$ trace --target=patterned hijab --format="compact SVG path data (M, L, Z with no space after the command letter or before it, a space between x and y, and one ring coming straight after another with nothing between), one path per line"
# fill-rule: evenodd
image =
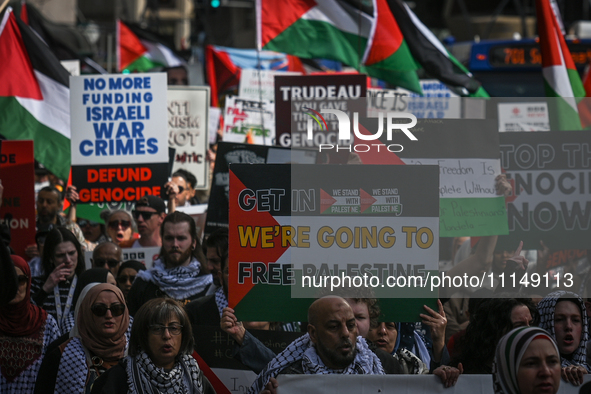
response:
M497 346L493 366L493 378L494 392L497 394L520 394L519 387L517 380L517 374L520 363L523 356L528 347L533 340L542 338L551 341L556 351L557 356L559 353L558 348L552 336L545 330L535 327L520 327L513 330L503 336Z
M123 294L120 289L113 285L102 283L91 288L80 303L76 324L78 330L78 334L81 339L84 346L93 354L101 358L105 361L115 361L125 357L125 349L127 341L125 335L129 325L129 312L127 308L121 316L113 318L116 320L121 319L117 333L111 338L107 338L101 335L96 329L96 325L93 313L91 307L96 301L100 293L107 291L115 294L119 302L125 305L125 300Z
M581 340L578 347L569 359L561 355L561 361L562 367L573 365L579 365L584 366L590 373L591 370L586 361L587 345L589 338L588 320L587 313L583 300L577 294L566 291L557 291L547 295L538 305L538 310L540 314L540 327L548 331L553 338L556 339L555 328L554 324L555 316L554 316L557 303L565 299L576 304L581 312L582 320L582 325Z
M8 336L19 337L26 337L37 333L45 323L47 316L47 312L41 308L34 305L30 302L31 294L31 273L29 265L25 260L18 256L12 254L11 258L14 263L15 267L20 269L28 278L27 289L24 299L16 304L8 304L0 306L0 334Z

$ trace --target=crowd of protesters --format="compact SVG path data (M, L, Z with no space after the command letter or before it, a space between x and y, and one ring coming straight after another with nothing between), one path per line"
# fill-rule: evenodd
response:
M52 184L39 189L37 197L37 243L27 248L27 260L10 254L10 234L6 228L0 232L1 273L0 334L0 393L96 393L153 392L214 393L214 389L193 356L199 326L219 326L235 340L233 356L258 375L248 393L276 393L278 374L432 374L438 376L443 386L451 387L466 374L492 374L491 384L498 393L556 393L560 384L580 385L591 370L589 358L589 325L586 301L571 289L551 288L529 295L516 288L502 294L499 289L463 290L437 301L437 308L425 306L417 323L384 320L378 300L362 290L356 296L325 295L310 305L307 322L240 322L228 304L228 230L217 230L202 242L194 218L176 209L192 202L194 179L181 170L166 187L170 197L167 203L157 196L146 196L136 202L134 210L104 210L101 223L75 216L76 187L58 189ZM476 242L462 237L448 243L451 256L445 268L453 272L514 272L529 270L544 272L548 252L541 243L535 268L531 266L520 247L515 251L495 252L496 237L490 236ZM277 355L249 331L256 330L298 331L302 335ZM160 247L159 257L149 269L141 261L122 261L122 250L131 247ZM62 212L63 194L73 207L67 215ZM83 252L92 251L91 268L87 270Z

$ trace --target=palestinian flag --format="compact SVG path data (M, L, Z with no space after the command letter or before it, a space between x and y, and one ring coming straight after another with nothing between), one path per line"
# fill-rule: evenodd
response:
M401 31L385 0L377 0L370 2L359 0L257 0L257 37L259 49L267 49L291 54L304 58L322 58L340 61L345 64L371 76L418 93L422 93L416 71L418 67L413 58Z
M10 7L4 14L0 26L0 88L0 134L10 140L34 140L35 159L64 181L68 179L71 159L70 154L70 114L69 91L69 75L52 52L25 23L15 17Z
M561 31L560 26L550 5L549 0L536 0L537 23L541 50L544 82L547 97L556 97L556 111L559 130L576 130L581 129L577 104L585 94L585 90Z
M211 94L212 106L219 106L219 101L222 96L230 94L237 95L242 69L257 69L279 71L294 71L306 73L302 63L297 57L271 51L257 51L253 49L239 49L226 47L206 45L205 59L207 79L211 87Z
M160 38L149 32L136 26L119 21L117 23L117 61L119 71L141 72L145 72L158 67L172 67L185 66L186 62L164 43Z
M455 57L451 55L437 38L419 19L406 4L399 0L387 0L390 8L414 58L428 74L446 84L458 94L462 96L489 97L488 93L482 88L480 83L472 75Z

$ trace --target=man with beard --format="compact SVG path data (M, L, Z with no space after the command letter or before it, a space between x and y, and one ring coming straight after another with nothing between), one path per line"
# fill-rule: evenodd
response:
M212 294L222 286L221 280L218 276L218 273L221 269L222 264L228 257L228 235L229 233L227 228L219 228L210 234L208 238L204 242L204 246L203 251L206 256L208 269L213 276L213 284L208 291L208 295Z
M363 338L359 336L354 313L350 305L342 297L328 296L316 300L310 307L308 311L308 333L290 344L286 349L270 362L264 370L260 373L248 392L250 394L258 394L264 389L270 392L274 392L277 385L275 377L281 374L377 374L392 373L388 365L392 364L392 357L383 352L374 352Z
M204 295L213 281L211 276L202 265L200 261L205 261L198 239L196 225L193 219L188 215L178 211L166 216L160 229L160 235L162 239L162 245L159 259L154 262L154 266L149 270L139 272L128 294L128 304L129 310L132 315L146 302L151 299L168 296L182 302L187 303Z

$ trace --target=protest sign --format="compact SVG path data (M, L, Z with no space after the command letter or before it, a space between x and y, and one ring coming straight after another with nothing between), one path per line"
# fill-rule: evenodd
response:
M246 144L240 144L224 142L219 142L218 146L207 213L206 219L205 232L206 237L218 228L228 228L229 186L229 165L237 163L251 163L255 164L270 163L290 163L311 164L315 163L317 152L313 151L302 150Z
M278 375L277 394L298 394L302 393L311 394L383 393L392 392L392 388L396 387L396 392L407 393L471 394L475 393L484 394L491 394L495 392L491 375L460 375L454 387L446 388L438 376L430 375L344 375L340 374L324 375L304 374L300 375ZM557 394L579 394L579 387L562 381ZM591 376L585 375L584 382L591 380Z
M25 246L35 243L36 226L35 219L34 159L33 142L29 140L17 141L0 140L0 180L4 189L0 209L0 223L7 225L10 230L11 240L10 245L20 257L25 257Z
M274 108L270 101L266 100L253 100L240 97L227 97L225 101L224 122L223 141L229 142L248 143L252 143L262 145L275 145L275 129Z
M209 112L209 127L208 125L209 133L209 144L214 145L217 141L217 132L219 127L220 121L220 117L222 113L221 108L215 107L210 107Z
M143 263L146 267L148 269L152 268L153 264L159 257L160 247L141 247L137 248L122 248L122 262L129 260L135 260ZM92 268L92 261L93 251L85 251L85 261L86 269Z
M401 166L280 165L232 164L230 169L229 266L229 306L234 308L240 321L306 321L308 307L313 300L332 288L344 285L357 294L354 298L381 298L380 307L385 321L417 321L424 304L436 304L427 298L437 297L437 288L433 291L426 283L431 275L438 275L439 208L438 196L439 172L436 166ZM407 298L403 303L391 298ZM358 295L358 291L366 292L365 296Z
M290 75L301 75L301 72L293 72L250 69L242 69L240 76L239 92L238 94L240 97L257 101L262 100L274 101L275 94L274 87L274 77L277 75L281 75L285 76Z
M78 189L81 203L112 201L138 201L143 195L150 194L159 196L161 188L167 180L169 167L168 143L167 134L166 73L152 74L148 73L139 75L122 75L116 74L70 77L71 107L71 120L72 182Z
M513 131L550 131L550 123L548 107L548 103L544 102L519 102L515 103L498 103L498 123L500 132Z
M504 197L496 195L495 184L495 177L501 174L499 155L499 139L495 121L486 120L456 119L437 120L433 119L422 119L411 130L419 140L411 142L401 133L395 133L390 143L404 143L404 150L395 154L406 164L417 165L424 164L439 165L440 182L439 186L440 206L440 235L445 237L499 235L508 233L507 219Z
M517 132L500 133L500 144L501 164L513 186L513 195L508 198L507 212L508 216L509 235L500 237L497 244L498 250L514 250L521 239L524 243L523 249L538 249L541 241L551 250L574 249L588 249L591 236L591 201L589 197L591 190L591 154L588 131L570 131L566 132L538 133Z
M209 87L176 87L170 86L167 93L168 105L169 147L176 151L171 173L182 168L192 173L198 179L194 189L207 189L209 185L209 164L206 159L207 150L209 146L208 135L209 122L208 115L210 96Z
M408 112L413 114L418 118L439 118L457 119L461 118L461 98L453 92L444 84L437 80L422 80L420 81L423 92L423 97L417 94L402 88L392 89L368 89L368 117L377 117L377 113L381 111L387 111Z
M337 117L332 114L325 114L326 124L313 124L315 133L312 140L307 138L307 127L310 111L320 111L324 109L335 109L345 112L352 119L351 112L357 112L365 116L367 109L366 97L367 93L367 77L362 75L339 74L341 75L281 76L275 76L275 96L277 145L285 147L300 148L317 147L322 144L333 144L350 143L338 139L338 126ZM329 152L329 163L346 163L349 152L342 152Z

